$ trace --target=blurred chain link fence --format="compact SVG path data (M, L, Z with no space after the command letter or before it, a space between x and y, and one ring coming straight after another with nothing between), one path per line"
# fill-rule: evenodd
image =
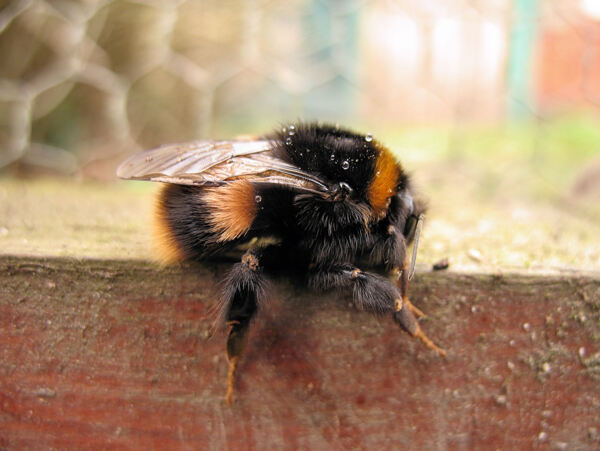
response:
M12 0L0 8L0 167L27 163L72 173L93 162L122 158L123 154L168 142L264 131L278 121L300 118L375 123L503 120L508 115L534 117L555 111L566 105L600 102L600 49L599 13L593 2L515 0L429 1L255 0L45 0Z

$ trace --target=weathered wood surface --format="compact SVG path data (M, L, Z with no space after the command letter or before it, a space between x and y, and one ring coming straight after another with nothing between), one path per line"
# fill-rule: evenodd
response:
M600 278L593 276L468 275L453 273L418 273L412 285L412 301L430 315L422 325L428 335L448 350L448 358L441 358L399 330L391 321L353 310L348 299L333 293L318 296L288 282L274 283L271 305L257 319L236 383L237 401L231 408L223 403L227 367L223 334L211 335L215 293L224 268L202 266L162 269L144 262L1 256L0 261L0 449L454 449L599 449L600 441Z

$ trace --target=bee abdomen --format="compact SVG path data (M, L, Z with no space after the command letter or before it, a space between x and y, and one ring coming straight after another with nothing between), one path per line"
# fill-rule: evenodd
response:
M178 262L186 259L186 252L180 238L175 225L177 222L176 218L185 216L184 209L181 204L181 197L184 193L182 188L186 188L179 185L164 184L161 188L156 198L154 210L153 223L153 243L157 255L157 259L162 263L168 264Z
M257 210L255 189L250 182L241 180L217 187L205 187L168 184L161 191L157 199L154 220L154 235L157 253L160 261L167 264L189 259L200 259L225 249L225 244L242 237L249 231L255 219Z

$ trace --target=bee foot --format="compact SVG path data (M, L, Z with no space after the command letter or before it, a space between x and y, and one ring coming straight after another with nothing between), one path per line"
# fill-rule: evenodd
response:
M417 338L423 342L428 348L433 350L437 352L439 356L446 356L446 351L441 348L438 346L431 340L426 336L420 327L419 327L413 336Z
M411 303L406 303L406 301L398 299L396 302L396 311L394 314L394 320L407 332L412 336L419 339L421 341L430 349L435 350L440 356L445 356L446 352L427 337L421 328L416 317L408 306Z
M225 399L226 404L230 406L234 403L234 385L235 375L239 359L238 355L230 358L229 363L229 369L227 379L227 390L226 394Z
M428 316L418 308L412 304L408 298L409 297L404 297L403 300L404 305L418 318L425 318Z

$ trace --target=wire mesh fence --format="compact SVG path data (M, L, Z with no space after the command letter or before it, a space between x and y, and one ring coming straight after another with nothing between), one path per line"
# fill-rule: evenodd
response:
M600 15L593 1L569 2L557 0L402 1L240 0L173 1L169 0L12 0L0 10L0 168L16 163L43 166L70 173L91 163L167 142L265 131L275 122L303 117L340 122L394 125L404 123L461 123L504 121L507 117L541 120L566 108L600 105Z

